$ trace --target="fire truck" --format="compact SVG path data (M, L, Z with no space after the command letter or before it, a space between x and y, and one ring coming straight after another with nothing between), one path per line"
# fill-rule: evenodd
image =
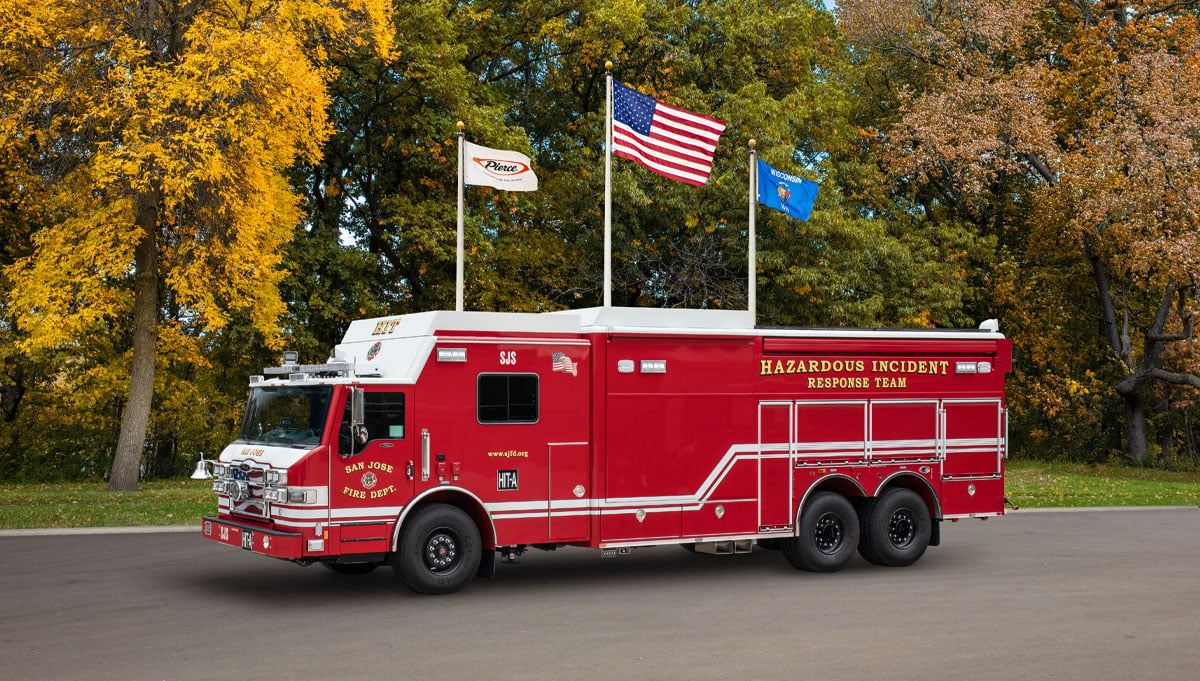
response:
M652 545L677 544L698 553L733 554L776 549L796 569L819 572L837 571L857 552L870 564L909 566L940 541L940 521L1003 515L1007 433L1003 377L1011 369L1011 345L992 320L969 330L756 329L751 312L607 307L538 314L440 311L354 321L325 364L298 364L293 354L253 378L239 436L212 465L219 513L202 519L203 537L259 554L354 575L389 564L403 584L420 593L452 593L477 575L492 577L497 559L512 561L530 548L588 547L612 556Z

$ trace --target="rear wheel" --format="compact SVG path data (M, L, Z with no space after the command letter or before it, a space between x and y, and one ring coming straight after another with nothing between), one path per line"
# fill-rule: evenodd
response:
M805 505L800 515L797 537L779 539L779 547L790 564L799 569L814 572L830 572L840 570L852 557L859 538L859 522L853 506L846 498L836 493L823 491L814 493Z
M398 549L390 558L394 570L403 583L418 593L440 594L458 591L477 573L481 558L481 544L479 532L471 518L459 508L446 504L435 503L419 507L404 525Z
M901 567L913 564L922 556L929 544L932 531L932 521L928 508L920 495L910 489L894 488L867 503L863 514L859 552L865 559L873 564L890 567Z

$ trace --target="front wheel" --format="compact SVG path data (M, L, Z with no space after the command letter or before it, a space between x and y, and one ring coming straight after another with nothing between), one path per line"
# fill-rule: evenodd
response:
M932 531L932 520L927 506L917 493L909 489L893 488L868 503L863 514L859 552L865 559L873 564L890 567L901 567L913 564L922 556L929 544Z
M814 572L831 572L839 570L850 560L858 543L859 533L859 522L852 504L845 497L832 492L823 491L814 493L805 505L800 515L797 537L779 539L779 547L790 564L799 569Z
M460 589L477 573L481 558L481 544L479 532L471 518L459 508L447 504L433 503L418 508L404 525L398 549L391 557L392 568L403 583L418 593L433 594L451 593Z

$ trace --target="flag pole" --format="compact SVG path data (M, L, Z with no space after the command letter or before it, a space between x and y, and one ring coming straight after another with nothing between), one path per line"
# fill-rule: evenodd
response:
M459 120L456 125L458 130L457 136L458 140L457 202L456 274L456 287L455 291L456 301L456 311L462 312L464 308L464 164L465 156L464 133L465 124Z
M603 307L611 307L611 279L612 275L611 252L611 215L612 175L613 115L612 72L613 64L610 60L605 62L606 74L605 173L604 216L604 262L603 285Z
M756 250L756 210L758 187L756 149L756 140L750 139L748 143L749 149L749 164L748 251L748 309L751 314L752 323L756 325L756 281L757 273Z

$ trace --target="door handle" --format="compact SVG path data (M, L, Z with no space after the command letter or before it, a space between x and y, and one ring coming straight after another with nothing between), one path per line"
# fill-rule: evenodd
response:
M431 466L430 459L430 435L428 429L422 429L421 434L421 481L428 481L430 477L430 470Z

